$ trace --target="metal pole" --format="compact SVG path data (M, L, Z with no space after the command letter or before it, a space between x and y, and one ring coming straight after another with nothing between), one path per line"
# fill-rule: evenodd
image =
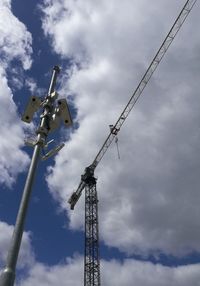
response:
M60 71L59 67L55 66L53 72L49 89L46 99L47 104L44 107L42 118L39 127L37 131L38 136L36 145L35 145L33 154L26 181L18 213L14 230L10 247L7 258L6 265L0 277L0 286L13 286L15 279L15 273L17 261L21 243L23 233L24 225L31 194L32 187L40 155L40 151L46 140L48 134L48 130L46 129L48 125L48 120L49 104L52 108L53 102L49 101L49 95L54 91L57 75Z

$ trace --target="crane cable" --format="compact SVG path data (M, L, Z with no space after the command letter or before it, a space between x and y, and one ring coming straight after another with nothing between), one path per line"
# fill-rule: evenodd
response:
M94 173L94 171L103 157L106 152L113 141L116 137L122 126L129 114L135 104L142 93L147 84L151 78L154 72L164 56L175 37L178 32L182 26L185 20L189 14L197 0L188 0L183 7L166 37L160 47L145 73L142 78L127 104L116 122L110 130L109 134L95 158L91 165L85 169L85 173L81 176L81 180L77 189L71 196L68 201L71 206L71 209L74 209L74 207L80 197L82 192L86 185L85 180L88 174Z
M184 22L189 13L192 9L197 0L188 0L185 4L176 20L173 25L162 44L152 61L141 80L133 94L127 104L111 131L95 158L91 166L94 171L101 160L114 139L117 135L121 127L125 121L133 107L142 93L147 84L151 78L154 72L171 44Z

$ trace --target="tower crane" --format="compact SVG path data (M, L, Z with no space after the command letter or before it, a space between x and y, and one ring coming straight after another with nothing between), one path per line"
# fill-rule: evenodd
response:
M81 180L76 191L72 193L72 194L68 201L72 210L73 210L83 191L85 188L85 249L84 272L84 286L100 286L100 271L99 248L98 225L98 200L96 186L96 179L94 175L95 170L111 144L118 134L127 117L143 91L166 52L192 9L197 0L187 0L183 7L170 30L142 78L128 102L115 124L110 128L110 132L91 165L89 165L81 176Z

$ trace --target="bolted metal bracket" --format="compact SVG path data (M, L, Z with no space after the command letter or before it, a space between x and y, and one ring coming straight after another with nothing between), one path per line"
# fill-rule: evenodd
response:
M62 143L61 144L52 149L42 156L41 155L41 160L44 160L42 161L46 160L51 157L57 154L65 145L66 144Z

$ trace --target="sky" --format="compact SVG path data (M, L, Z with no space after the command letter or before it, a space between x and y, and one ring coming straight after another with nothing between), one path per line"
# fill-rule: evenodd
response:
M93 0L39 0L1 0L0 5L0 134L0 269L4 266L33 149L24 145L24 138L35 133L39 120L38 113L30 125L20 121L30 95L44 96L47 92L53 66L58 65L62 68L56 85L59 96L67 99L74 122L73 127L66 129L62 126L58 131L50 134L49 139L55 139L50 147L65 141L65 147L54 157L39 163L31 197L17 268L15 286L49 285L74 286L83 285L84 235L84 194L80 199L73 212L67 202L72 192L77 188L85 168L91 164L109 133L109 125L115 123L150 63L184 4L183 0L124 0L97 1ZM200 101L199 91L200 87L200 36L198 28L200 16L200 2L197 2L119 133L118 138L120 160L118 156L116 143L112 144L97 168L95 172L99 202L99 225L101 268L101 284L105 286L158 286L198 286L200 278L200 194L199 190L200 180L200 115L199 111Z

